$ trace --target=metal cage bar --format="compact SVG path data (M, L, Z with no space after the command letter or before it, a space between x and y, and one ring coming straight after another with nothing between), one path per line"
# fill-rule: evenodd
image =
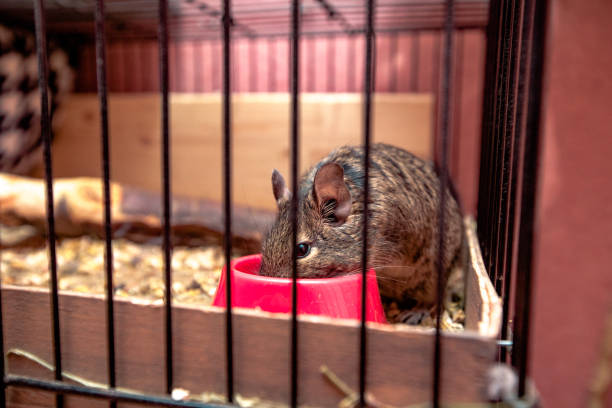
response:
M223 0L223 7L222 25L223 35L223 153L223 188L224 220L225 230L224 235L226 282L226 361L227 403L233 403L234 399L233 329L232 320L232 295L231 284L232 280L231 259L232 244L231 235L232 227L231 204L232 196L231 185L232 181L231 162L231 144L232 140L231 117L231 29L232 23L231 0Z
M160 89L162 100L161 108L162 154L162 180L163 196L162 200L163 216L163 239L162 246L164 257L165 306L165 360L166 382L166 393L171 394L173 387L173 358L172 325L172 273L171 212L170 146L169 132L169 80L168 57L168 7L167 0L159 0L159 53L160 75Z
M8 386L50 391L58 393L82 396L117 402L124 402L144 404L151 406L176 407L207 408L228 408L228 406L219 404L204 403L193 401L181 401L175 400L167 396L160 396L144 394L113 389L107 389L85 386L71 384L60 381L55 381L41 380L28 377L12 375L8 375L5 379L5 384Z
M512 250L514 238L514 219L517 191L523 110L526 109L522 193L521 197L517 267L517 293L515 306L516 338L511 362L519 368L519 395L524 395L527 369L535 213L541 119L542 83L547 1L504 0L492 2L492 23L487 50L487 91L484 96L483 127L479 207L480 235L486 249L487 264L507 299L512 275ZM55 381L46 381L5 374L4 359L0 364L2 375L1 406L5 406L5 387L13 386L55 391L57 406L62 406L64 394L103 398L115 405L117 401L144 403L165 406L217 407L217 405L186 401L175 401L167 396L160 397L116 390L113 285L112 221L110 207L110 160L104 18L104 0L97 0L95 9L96 61L101 120L102 166L104 182L105 255L109 389L78 386L62 382L61 348L53 190L45 18L43 0L34 0L41 106L41 132L44 144L44 155L52 315L53 352L55 365ZM438 247L436 263L438 277L432 396L434 408L440 406L441 372L441 322L443 291L443 272L446 193L449 186L448 153L451 136L450 117L452 86L455 2L447 0L444 33L443 67L440 85L440 104L439 149L435 164L440 178L440 201L438 221ZM171 198L169 118L168 37L169 28L167 0L159 0L160 89L162 98L162 135L163 237L165 292L166 391L171 394L173 377L172 339L171 232ZM300 0L291 0L291 43L290 66L291 96L291 173L293 194L291 207L292 241L292 284L290 405L296 407L298 400L297 240L298 213L299 125ZM234 396L231 278L231 29L237 27L231 16L231 0L224 0L222 17L223 41L223 139L225 262L227 272L226 301L227 401L232 404ZM365 33L364 112L364 203L359 371L359 403L365 407L367 352L366 309L366 292L368 253L368 219L372 94L374 90L374 49L375 0L366 0L366 28L358 32ZM4 350L0 301L0 352ZM492 203L484 203L483 192L494 197ZM414 37L413 50L418 59L418 37ZM504 308L504 324L510 313ZM336 85L327 83L328 90Z
M494 130L495 137L493 203L491 214L492 220L492 232L488 265L497 293L502 294L503 278L499 266L500 252L502 248L502 236L505 225L503 224L504 208L507 202L507 181L509 174L510 161L511 157L509 138L510 134L507 130L508 120L513 103L514 91L511 87L514 83L512 78L516 67L516 58L515 39L518 26L515 13L518 4L516 0L508 0L505 5L503 27L501 63L501 71L498 81L497 100L498 98Z
M366 391L367 343L366 320L366 291L367 285L368 251L369 194L370 184L369 180L370 164L370 148L372 125L372 97L375 75L373 65L374 57L374 24L375 0L366 0L366 24L365 47L364 76L364 86L363 90L364 100L364 126L363 131L364 157L364 184L362 244L362 266L360 339L359 346L360 357L359 362L359 402L362 408L367 406L365 396Z
M436 153L436 167L440 180L440 190L438 220L438 237L436 262L437 278L436 325L434 347L434 357L432 395L433 408L440 407L442 346L441 329L441 321L443 308L444 286L444 242L446 223L446 213L447 191L449 183L448 162L451 129L450 118L451 89L453 66L453 55L454 35L453 31L454 19L454 0L447 0L447 6L444 35L443 70L441 80L440 99L439 155Z
M492 201L488 209L487 217L489 220L488 243L488 247L484 261L490 277L497 291L499 292L497 271L494 268L493 262L495 257L495 244L494 240L497 236L498 227L495 216L498 211L500 192L497 183L500 178L500 168L502 144L501 121L501 113L504 108L503 104L505 100L505 80L508 75L508 60L511 40L510 35L509 13L510 9L510 0L502 0L501 8L501 23L498 49L499 53L498 58L498 70L495 82L493 119L491 131L492 142L491 149L491 178L490 182L491 186L491 195L488 199Z
M517 216L518 202L518 183L520 175L519 162L522 151L521 143L523 139L525 97L528 82L527 73L532 25L532 15L527 15L530 11L530 0L523 1L521 27L520 52L518 73L517 96L513 145L514 155L512 159L512 171L510 179L510 196L509 200L506 257L503 299L508 300L503 303L501 340L511 340L510 328L508 324L512 281L515 273L514 268L517 262L514 256L515 234L515 221ZM502 352L500 358L504 363L507 359L507 352Z
M543 126L541 111L547 23L548 0L535 1L526 0L526 7L530 8L529 14L533 15L532 22L532 36L530 54L529 83L524 149L521 205L519 229L515 309L515 337L512 358L512 364L518 368L519 376L518 397L524 396L526 391L526 379L528 372L529 335L534 259L533 255L534 243L534 227L536 219L536 194L538 185L540 145L540 133Z
M2 292L3 288L2 281L2 272L0 269L0 357L1 355L0 362L0 408L6 408L6 391L7 385L5 379L6 371L4 355L5 357L4 331L3 317L2 298ZM0 249L0 262L1 260L2 253Z
M106 301L107 307L106 312L107 334L108 374L108 384L111 389L116 386L115 347L114 303L113 296L114 292L113 277L113 261L111 203L110 180L110 156L107 93L108 95L105 27L104 0L96 0L95 17L96 57L96 66L100 112L101 140L104 208L105 265L106 291ZM115 407L116 403L111 401L111 407Z
M493 144L491 130L493 126L493 113L495 109L495 99L494 90L499 64L499 42L501 25L500 0L491 1L489 12L489 23L487 31L485 74L485 81L483 96L480 163L479 180L479 191L477 215L478 234L483 257L485 264L490 252L490 220L488 216L490 208L490 199L492 175L491 149Z
M509 223L510 182L512 169L512 160L516 153L514 149L514 140L518 135L515 130L516 114L516 97L517 69L519 61L521 6L520 1L512 0L511 34L509 71L506 85L503 118L500 124L502 128L502 152L501 175L499 187L500 195L497 217L498 233L496 237L496 247L494 252L493 267L497 278L495 282L499 293L503 293L506 271L507 242Z
M346 33L350 33L353 29L353 28L339 9L334 7L329 1L325 0L316 0L316 2L324 9L328 16L328 19L332 20L336 20L342 28Z
M36 46L38 59L39 83L39 88L41 100L41 133L43 140L43 152L45 175L46 197L46 207L48 235L50 280L51 288L50 294L52 308L51 312L54 362L55 367L54 374L55 380L62 381L62 367L58 286L57 269L56 242L54 208L53 182L52 167L50 123L48 100L48 68L45 13L43 0L35 0L34 5L36 40ZM56 394L56 407L63 407L63 394Z
M289 65L290 69L291 91L291 125L290 136L291 158L291 177L292 189L291 210L290 214L292 231L291 238L292 248L291 253L292 277L290 355L290 407L297 407L298 403L298 332L297 309L298 302L297 279L297 256L299 188L298 184L299 158L299 106L300 80L299 76L300 70L300 0L291 0L291 45Z

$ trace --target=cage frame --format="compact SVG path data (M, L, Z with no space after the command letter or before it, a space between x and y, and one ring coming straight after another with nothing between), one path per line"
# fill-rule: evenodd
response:
M502 11L496 24L491 24L492 35L497 28L498 36L490 36L489 41L498 43L489 47L487 61L494 61L503 68L501 74L492 70L493 62L488 65L484 100L486 121L501 126L512 121L504 110L509 100L518 98L510 86L504 87L503 81L512 81L517 66L525 74L527 49L529 50L529 83L531 85L526 100L522 202L520 207L516 309L516 353L513 354L513 364L519 367L519 397L526 393L527 346L532 275L534 205L537 185L541 97L547 1L523 0L521 64L517 64L518 52L507 56L511 43L507 35L518 34L518 1L502 1L491 10ZM99 397L114 403L118 401L145 402L164 406L214 406L214 405L197 405L195 402L175 401L167 397L140 396L111 388L114 381L114 303L110 284L107 299L110 390L72 386L63 382L57 260L55 254L53 175L51 174L50 126L47 102L46 26L43 0L34 0L41 106L50 259L54 382L7 374L3 365L2 388L17 386L56 391L56 406L64 405L63 394L78 394ZM164 303L166 389L169 394L173 389L169 148L170 149L168 122L167 30L168 30L167 0L160 0L160 69L162 101L164 245L165 254L166 302ZM233 19L230 0L223 0L222 26L224 44L224 208L225 208L226 243L226 265L231 255L231 91L229 75L231 32L236 23ZM509 228L505 226L503 242L490 251L500 232L497 225L489 223L496 212L498 225L515 215L501 205L504 185L512 175L504 171L501 182L497 176L487 180L481 178L480 192L494 192L494 205L479 213L483 221L478 224L482 247L487 247L485 256L488 265L501 265L498 252L502 249L507 260ZM443 188L447 184L448 124L454 0L446 0L444 33L446 33L445 64L442 78L442 117L440 129L440 156L435 157ZM297 43L300 36L299 0L292 0L292 35L294 47L292 53L292 177L294 189L297 188L299 65ZM489 166L496 175L501 163L508 167L512 154L504 154L504 148L516 147L521 136L520 124L504 134L503 140L497 134L491 146L486 134L491 127L483 124L483 160L480 162L485 169ZM370 143L370 102L372 93L372 40L375 29L373 27L374 1L367 1L366 55L364 63L366 74L364 77L365 154L366 184L368 179L368 148ZM298 406L298 318L296 312L295 280L297 278L296 255L293 250L294 312L291 314L291 386L290 386L290 406ZM228 286L225 328L226 328L227 401L233 403L233 313L231 299L231 285ZM439 313L434 335L432 406L440 406L441 339ZM368 334L364 313L360 325L359 403L363 406L366 402L366 364ZM107 226L110 224L107 122L105 115L105 90L100 92L102 117L102 139L104 153L105 217ZM105 88L104 70L103 24L96 24L96 32L99 42L99 70L100 87ZM109 229L107 228L107 282L112 283L112 253ZM297 225L297 194L294 194L292 224L295 239ZM507 270L500 272L493 268L493 279L505 281L512 271ZM104 22L103 0L98 0L98 22ZM485 102L497 99L502 102L490 109ZM437 307L440 311L443 290L438 291ZM363 251L363 273L367 264L367 251ZM318 3L333 16L325 0ZM444 220L442 216L439 228L443 238ZM440 243L438 264L441 265L442 246ZM514 144L507 141L510 136L514 137ZM523 119L515 114L515 122ZM364 248L367 248L367 239L364 239ZM1 402L5 406L5 393ZM506 324L507 312L503 324Z

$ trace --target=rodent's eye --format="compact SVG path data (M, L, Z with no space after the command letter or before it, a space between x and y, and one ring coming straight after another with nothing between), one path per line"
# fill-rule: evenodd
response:
M310 253L311 247L310 243L306 242L300 242L302 243L298 243L296 247L297 251L297 258L303 258L307 256Z

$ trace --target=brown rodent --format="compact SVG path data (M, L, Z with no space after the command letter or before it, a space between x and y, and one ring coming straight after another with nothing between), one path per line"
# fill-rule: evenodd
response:
M381 296L402 301L412 299L423 307L434 305L436 297L436 274L435 270L439 206L439 180L431 164L402 149L384 144L374 144L370 151L369 240L369 266L376 269ZM362 147L346 147L336 149L302 176L299 186L298 223L298 276L306 278L328 277L359 272L361 267L364 168ZM291 277L291 248L290 193L282 176L275 169L272 176L273 191L278 207L278 217L263 242L260 274L267 276ZM447 190L445 249L443 262L446 280L451 269L462 261L461 251L463 243L462 218L457 202Z

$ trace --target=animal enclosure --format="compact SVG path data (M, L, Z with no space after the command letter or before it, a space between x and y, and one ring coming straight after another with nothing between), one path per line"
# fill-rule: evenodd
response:
M516 178L532 178L537 152L539 89L545 8L538 2L434 1L430 2L368 1L363 4L344 0L236 2L172 1L98 1L75 6L35 0L33 6L18 1L6 6L7 19L24 27L35 26L40 67L41 125L45 156L32 181L3 179L2 203L10 203L13 217L46 221L49 251L50 290L2 286L4 404L10 406L80 406L140 403L167 406L200 406L265 404L331 406L337 403L400 406L424 403L487 403L488 370L497 360L505 362L507 345L512 344L512 364L519 369L517 398L533 398L526 391L526 347L529 310L530 231L520 230L517 288L511 302L513 223L515 216L529 228L534 186L523 180L522 205L507 207L518 200ZM237 236L246 228L243 214L268 214L276 207L269 186L273 167L288 175L295 197L298 175L340 144L364 144L367 215L369 148L373 142L388 142L435 162L442 190L454 183L466 214L464 228L469 250L465 279L465 330L454 333L442 331L443 284L438 283L435 325L431 328L366 323L365 282L361 292L361 321L297 315L295 288L291 315L231 308L231 285L226 285L228 308L172 304L172 252L181 232L176 226L185 214L175 209L183 197L208 212L204 227L214 230L229 266ZM125 223L144 228L154 224L163 253L164 301L159 304L115 299L112 239ZM105 296L59 292L55 240L77 223L105 238ZM46 35L68 41L77 67L76 90L50 118L47 109ZM158 203L155 210L128 211L129 188L136 188ZM87 187L74 204L71 189L61 190L61 179L86 178ZM516 307L514 339L507 333L511 303ZM9 188L27 184L29 195L14 194ZM257 244L262 234L254 228L246 236ZM527 121L509 105L525 108ZM482 129L481 160L475 159ZM363 278L368 257L364 241ZM470 215L478 207L478 224ZM293 289L297 279L294 254ZM179 398L186 389L191 399ZM294 242L297 218L293 217ZM526 81L533 87L527 95Z

